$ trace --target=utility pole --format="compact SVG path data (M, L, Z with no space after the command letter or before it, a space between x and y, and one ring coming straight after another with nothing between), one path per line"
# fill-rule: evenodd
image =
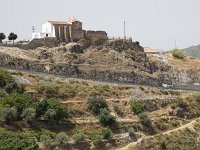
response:
M124 39L126 39L126 22L124 20Z
M32 32L35 33L35 28L36 27L32 26Z

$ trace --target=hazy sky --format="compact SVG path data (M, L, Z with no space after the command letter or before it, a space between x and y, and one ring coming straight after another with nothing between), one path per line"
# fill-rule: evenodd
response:
M177 44L180 49L195 44L200 44L200 0L0 0L1 2L0 6L1 10L0 17L0 32L8 33L13 32L17 33L20 39L31 39L32 28L33 24L38 32L39 32L43 23L48 20L66 20L69 16L74 16L78 19L83 22L84 29L101 30L106 30L110 37L114 36L116 37L123 36L123 21L127 21L127 35L140 42L142 46L148 46L155 48L166 50L174 48L175 40L177 40Z

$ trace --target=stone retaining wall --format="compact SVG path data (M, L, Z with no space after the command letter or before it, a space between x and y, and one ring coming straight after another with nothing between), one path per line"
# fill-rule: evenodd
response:
M35 39L34 39L28 43L26 44L17 43L13 44L0 44L0 46L9 47L17 47L21 49L26 50L35 49L42 46L45 46L50 48L58 46L58 43L56 38L52 38L48 37L50 38Z
M139 84L154 86L161 86L161 84L159 78L148 76L142 76L142 75L132 71L118 71L108 70L84 69L80 69L83 67L78 65L62 64L42 63L38 61L29 61L24 59L16 58L10 56L5 54L0 54L0 66L3 67L19 70L31 71L35 72L46 73L57 75L86 79L99 80L99 81L114 82L126 83Z

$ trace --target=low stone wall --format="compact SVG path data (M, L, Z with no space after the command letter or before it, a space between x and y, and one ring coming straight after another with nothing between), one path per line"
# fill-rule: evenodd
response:
M11 47L18 47L18 48L26 50L35 49L42 46L45 46L50 48L58 46L58 43L56 38L52 38L48 37L50 38L35 39L34 39L28 43L26 44L22 44L18 43L14 44L1 44L0 46Z
M86 37L90 38L99 37L108 38L107 35L108 34L104 31L92 31L90 30L86 32Z

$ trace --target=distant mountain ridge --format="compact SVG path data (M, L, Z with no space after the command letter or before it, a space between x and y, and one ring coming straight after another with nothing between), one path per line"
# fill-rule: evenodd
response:
M200 58L200 45L195 45L197 46L193 46L183 49L181 49L185 52L186 56L192 56L190 57Z

